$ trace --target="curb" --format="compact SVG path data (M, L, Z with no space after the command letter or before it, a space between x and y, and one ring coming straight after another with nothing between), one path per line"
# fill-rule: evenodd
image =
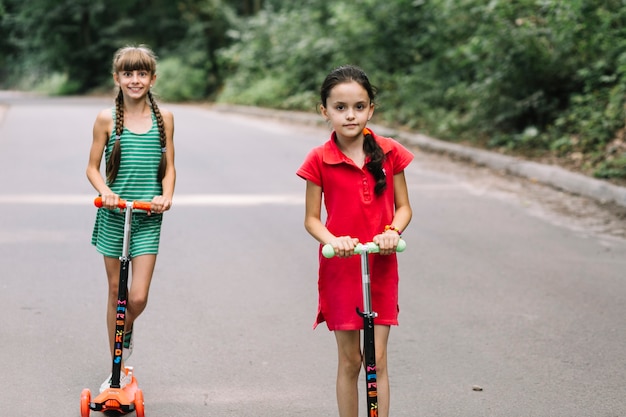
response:
M403 133L398 133L397 137L428 151L451 154L465 160L497 170L545 184L570 193L585 196L597 200L602 203L614 203L621 206L626 207L626 188L615 185L577 173L572 172L557 166L542 164L496 153L478 149L470 148L456 144L433 139L421 134Z
M428 137L422 134L404 132L377 125L372 125L373 129L383 135L393 137L402 142L417 146L425 151L448 154L484 166L513 175L526 178L574 194L591 198L605 204L613 203L626 208L626 187L622 187L567 170L557 166L537 163L484 150L472 148ZM229 113L236 113L262 117L267 117L285 121L310 125L327 126L319 115L305 112L297 112L242 106L217 104L210 107L215 111Z
M0 125L1 125L4 119L4 117L8 108L8 106L1 103L0 104Z

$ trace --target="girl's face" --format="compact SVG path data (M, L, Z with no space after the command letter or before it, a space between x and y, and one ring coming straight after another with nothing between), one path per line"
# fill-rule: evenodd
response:
M374 110L374 104L371 102L367 92L361 85L354 81L341 83L332 88L326 101L326 105L322 105L320 109L322 114L331 124L339 139L352 139L360 137L368 121L372 117Z
M121 71L114 74L114 79L116 83L121 89L125 97L132 99L143 99L147 94L151 86L156 81L156 75L146 70L135 70L131 71Z

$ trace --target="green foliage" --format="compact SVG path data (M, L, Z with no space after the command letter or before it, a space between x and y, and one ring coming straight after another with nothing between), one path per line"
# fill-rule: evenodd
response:
M205 99L206 95L207 79L207 75L206 71L198 67L184 63L180 58L172 57L161 61L158 67L158 82L155 86L155 93L159 95L163 100L175 102L180 101L200 101Z
M626 98L626 3L620 0L429 0L414 0L333 2L328 0L311 0L300 4L271 8L245 21L234 33L232 46L219 54L231 74L227 78L220 100L274 107L312 109L311 101L324 77L335 66L350 63L362 66L379 89L377 116L388 123L418 129L444 139L469 141L507 151L535 155L552 153L562 156L588 154L587 163L598 168L602 175L625 177L617 159L609 163L604 152L608 142L624 127Z
M596 169L594 170L593 175L598 178L603 178L607 179L614 178L626 178L626 153L620 157L615 159L603 160L599 163Z
M193 85L202 89L189 96L180 94L181 99L190 99L201 95L205 97L217 89L221 82L214 51L225 46L226 39L225 34L232 21L232 12L226 0L153 0L148 2L141 0L0 0L0 65L0 86L11 87L24 85L26 81L39 85L48 85L52 79L56 84L62 79L50 74L63 74L68 85L58 90L70 92L84 92L110 83L112 54L119 48L131 44L147 44L163 59L170 56L179 58L183 62L192 61L192 68L188 70L196 78L201 70L203 81ZM201 51L203 63L197 63L196 56Z
M626 125L626 0L373 0L332 1L328 0L85 0L0 0L0 86L45 90L51 94L79 93L110 83L110 61L114 50L127 44L148 43L160 56L157 92L167 101L212 100L287 109L314 110L319 100L319 85L332 68L349 63L363 67L378 90L376 118L389 124L417 129L442 139L471 142L503 151L534 156L552 155L577 161L579 168L600 177L626 178L623 160L626 154L622 144Z
M303 38L301 27L309 27L312 32L322 30L319 12L309 9L302 10L290 10L278 15L271 12L262 12L242 24L229 34L237 41L231 48L221 51L220 58L225 67L232 75L228 76L219 100L226 101L235 101L243 104L276 106L280 108L292 108L298 104L310 106L315 104L306 98L293 100L293 96L298 96L304 91L313 91L325 71L324 63L336 47L335 41L311 36Z
M67 74L56 73L52 73L40 78L39 78L30 85L34 85L34 91L43 94L55 96L59 96L75 94L80 89L80 85L75 81L70 80ZM21 82L25 82L24 78Z
M268 9L245 21L231 33L234 43L231 47L222 51L220 57L232 75L227 77L224 91L220 97L221 100L245 100L245 104L259 104L271 101L262 85L268 85L269 80L274 80L285 94L272 104L282 108L302 107L310 110L317 100L317 90L321 81L332 68L348 62L377 70L383 80L387 71L403 67L391 50L383 49L380 56L374 53L366 53L374 39L397 45L394 51L409 48L416 36L407 34L414 33L413 22L414 2L400 0L383 4L374 0L357 0L353 2L333 2L326 0L312 0L303 5L295 4L290 7L286 5L278 12ZM386 19L392 19L395 24L391 28ZM380 23L371 21L372 17L380 19Z

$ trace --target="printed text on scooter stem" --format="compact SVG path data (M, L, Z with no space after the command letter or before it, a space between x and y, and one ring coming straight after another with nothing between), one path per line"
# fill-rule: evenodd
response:
M367 387L368 397L377 397L377 382L376 365L367 365L366 368ZM370 404L371 407L369 411L369 417L378 417L377 408L377 402L373 402L375 403Z
M122 359L124 331L122 327L122 330L116 330L115 338L114 351L114 363L120 363ZM118 303L116 315L116 326L123 326L125 322L126 300L118 300Z

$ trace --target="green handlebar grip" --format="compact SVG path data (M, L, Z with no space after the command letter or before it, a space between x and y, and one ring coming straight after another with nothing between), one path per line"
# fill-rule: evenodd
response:
M322 247L322 253L325 258L330 258L334 257L335 253L334 249L331 244L327 244Z
M355 248L355 254L359 254L365 251L369 253L379 253L379 246L372 242L369 242L365 244L358 244ZM322 253L325 258L331 258L335 256L334 248L329 244L327 244L322 247ZM396 248L396 252L403 252L406 248L406 242L402 239L400 239Z

